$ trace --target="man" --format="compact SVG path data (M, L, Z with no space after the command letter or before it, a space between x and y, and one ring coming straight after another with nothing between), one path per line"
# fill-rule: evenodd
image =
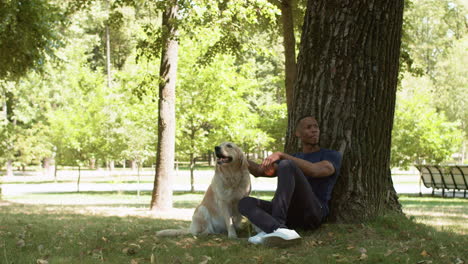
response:
M263 232L247 239L252 244L264 244L268 246L286 246L300 242L301 236L293 229L297 228L306 229L315 229L319 227L329 212L328 201L330 200L333 187L339 175L342 157L339 152L320 148L319 143L320 132L317 120L312 116L304 116L298 120L295 133L302 143L302 152L291 155L281 152L276 152L267 157L260 165L249 160L249 172L256 177L278 177L277 188L272 201L266 201L250 197L243 198L239 203L239 211Z

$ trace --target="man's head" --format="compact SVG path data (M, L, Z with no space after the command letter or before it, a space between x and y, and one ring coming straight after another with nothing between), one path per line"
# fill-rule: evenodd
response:
M309 115L305 116L301 116L296 123L296 127L295 134L301 141L303 145L308 145L317 146L319 143L320 131L319 126L317 120L312 116Z

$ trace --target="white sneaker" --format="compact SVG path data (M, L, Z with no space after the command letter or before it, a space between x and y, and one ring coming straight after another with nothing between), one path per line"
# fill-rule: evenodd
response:
M262 237L262 241L266 246L275 247L284 247L291 246L297 244L301 242L301 238L299 234L294 230L283 228L279 228L274 231L274 232L267 234Z
M249 242L253 244L262 244L263 242L263 238L266 234L266 233L262 231L262 232L257 233L256 235L249 238L248 241Z

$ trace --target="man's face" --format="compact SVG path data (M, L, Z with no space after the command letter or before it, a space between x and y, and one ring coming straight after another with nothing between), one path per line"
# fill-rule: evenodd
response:
M320 130L318 124L318 123L315 118L311 117L306 117L300 121L296 130L296 136L301 140L303 144L307 144L316 145L319 143Z

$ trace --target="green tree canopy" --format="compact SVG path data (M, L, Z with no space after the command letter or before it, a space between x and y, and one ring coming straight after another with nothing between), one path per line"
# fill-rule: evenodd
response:
M0 0L0 79L14 79L23 76L31 69L40 69L45 63L45 55L53 56L53 52L60 43L60 32L58 29L62 21L60 9L49 1L43 0L31 0L27 1L13 0Z
M412 164L425 162L438 164L444 161L450 160L452 154L460 148L463 138L463 132L459 128L459 123L449 121L444 112L438 111L434 104L431 92L433 88L432 83L428 77L414 77L408 76L404 79L403 86L408 88L403 92L398 94L396 112L392 137L392 150L391 163L393 167L401 167L406 168Z

